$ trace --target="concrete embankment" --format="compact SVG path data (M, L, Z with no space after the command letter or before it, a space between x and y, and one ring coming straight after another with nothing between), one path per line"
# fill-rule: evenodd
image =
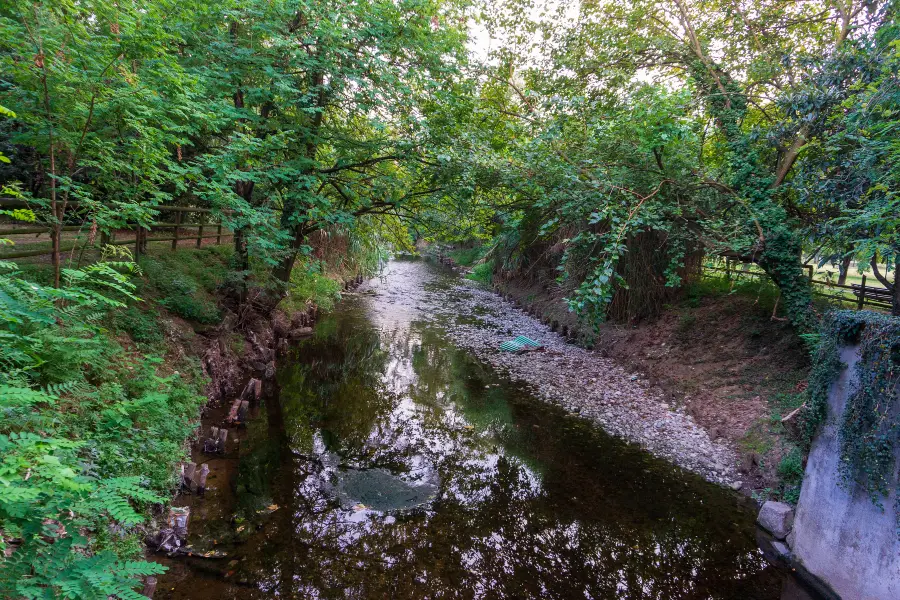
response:
M899 457L894 456L895 466L893 481L889 483L890 495L881 501L881 506L876 505L865 491L858 486L849 486L842 481L839 469L841 457L838 423L857 380L855 368L859 356L857 347L848 346L841 350L841 359L845 366L840 376L832 385L829 396L828 419L812 445L792 531L787 540L794 557L811 573L825 581L844 600L887 600L900 598L900 539L898 535L897 492Z

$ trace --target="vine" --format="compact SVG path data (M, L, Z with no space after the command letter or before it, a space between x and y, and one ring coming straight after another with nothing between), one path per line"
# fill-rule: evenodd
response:
M856 384L849 394L844 412L839 418L839 428L842 480L848 488L859 485L865 489L876 505L881 506L881 499L890 493L895 466L894 456L900 445L900 421L898 396L900 392L900 319L866 311L840 310L829 314L819 335L813 369L809 381L809 397L804 417L803 435L807 449L816 432L827 417L829 389L843 368L839 353L840 346L848 344L859 344L859 360L855 366Z
M753 258L765 271L779 288L789 319L800 334L815 332L818 320L812 309L812 298L808 280L804 277L800 261L802 245L783 206L775 198L775 176L765 165L755 141L755 132L745 133L741 126L748 107L746 96L738 83L722 70L696 59L690 65L691 76L706 99L707 106L726 142L729 177L727 189L746 206L748 214L743 229L747 232L732 243L732 249Z

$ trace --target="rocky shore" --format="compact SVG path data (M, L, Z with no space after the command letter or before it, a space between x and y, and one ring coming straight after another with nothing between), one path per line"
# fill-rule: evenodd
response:
M725 440L715 440L681 408L667 403L660 393L638 375L628 372L613 360L569 343L560 335L498 295L467 281L463 281L448 295L445 290L426 292L440 297L430 298L428 304L436 308L430 318L443 320L454 343L526 385L536 396L594 421L606 431L720 485L740 489L742 484L736 469L737 455ZM502 352L498 348L501 343L522 334L543 344L543 350L521 353Z

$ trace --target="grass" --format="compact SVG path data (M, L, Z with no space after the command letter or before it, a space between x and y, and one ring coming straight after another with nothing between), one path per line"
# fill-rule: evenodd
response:
M493 265L489 263L481 263L472 268L471 272L466 277L466 278L486 284L490 284L493 277Z
M458 265L465 267L470 267L482 258L487 250L484 246L478 245L468 248L460 248L452 250L447 253L450 258Z
M228 276L228 264L233 250L228 246L208 246L197 249L180 249L173 252L165 252L141 257L140 266L144 276L139 287L139 295L152 298L175 314L190 321L202 324L212 324L220 321L220 314L216 305L215 290Z
M325 274L325 268L321 261L309 260L302 262L298 261L291 274L290 284L288 294L281 302L279 306L288 313L305 310L309 304L314 304L324 311L332 310L336 302L340 300L341 283Z
M116 331L127 334L135 342L140 345L157 346L165 340L157 311L142 309L135 304L117 312L113 319L113 326Z
M845 306L856 306L857 298L852 290L829 286L823 282L829 281L837 283L838 275L838 267L831 267L827 265L815 270L813 277L815 281L812 289L818 294L825 294L830 297L818 296L817 301ZM708 271L714 277L705 277L704 280L721 280L727 282L735 281L736 285L744 286L748 284L765 285L772 285L766 274L757 265L750 265L747 271L742 271L743 265L731 270L731 279L726 278L723 271ZM858 270L858 263L853 263L848 273L845 285L862 284L862 275ZM864 269L863 273L867 276L866 283L867 287L883 288L880 282L875 278L870 269ZM715 262L706 266L724 269L724 262ZM882 273L886 273L886 266L881 264L880 269ZM835 298L829 296L840 296Z

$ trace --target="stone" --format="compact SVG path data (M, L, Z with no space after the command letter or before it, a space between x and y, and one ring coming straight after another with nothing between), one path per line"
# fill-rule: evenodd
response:
M791 557L791 551L787 544L782 541L776 540L772 542L772 546L779 558L786 561L790 561Z
M784 540L791 531L793 525L794 511L789 505L781 502L766 501L759 513L757 521L760 526L771 533L778 540Z

